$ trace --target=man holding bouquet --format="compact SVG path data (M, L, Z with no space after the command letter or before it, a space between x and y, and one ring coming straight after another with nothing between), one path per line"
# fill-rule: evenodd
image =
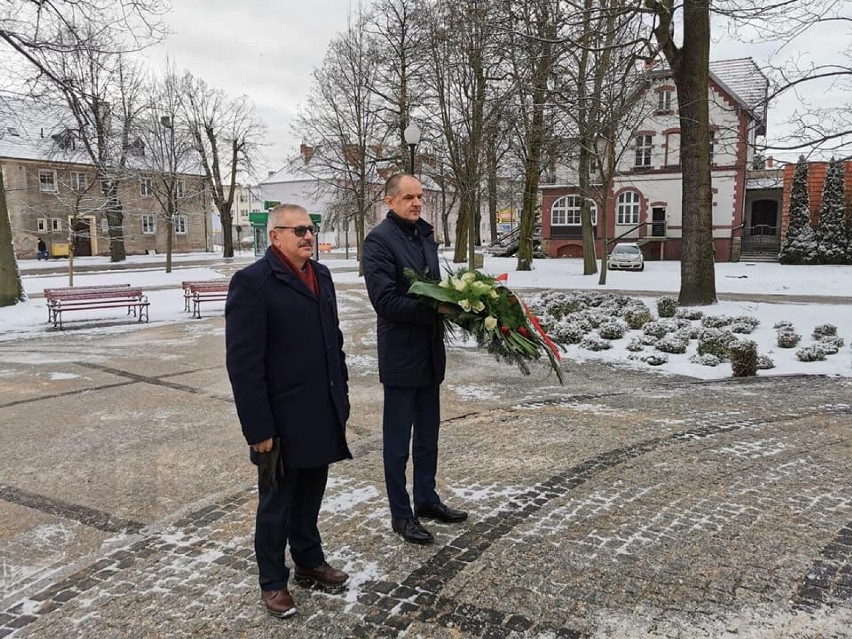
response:
M467 514L443 504L435 491L440 415L440 385L444 379L446 362L441 315L455 312L451 305L442 304L436 307L407 293L411 283L406 271L410 269L420 277L438 280L440 276L436 242L433 237L433 227L421 218L423 192L420 182L410 174L396 174L385 185L385 200L390 210L386 218L369 233L364 242L364 268L367 290L377 316L379 375L384 388L383 431L383 456L385 480L392 518L392 529L410 543L431 544L434 536L420 524L419 517L449 523L465 521ZM413 511L406 487L406 471L410 443L413 457Z

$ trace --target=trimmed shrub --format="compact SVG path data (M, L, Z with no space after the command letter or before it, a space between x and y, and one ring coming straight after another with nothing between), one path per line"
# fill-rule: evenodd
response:
M586 349L586 350L597 351L607 350L612 348L612 343L597 336L593 335L586 335L580 343L580 347Z
M626 347L627 350L631 352L639 352L645 350L641 340L638 336L632 336Z
M628 326L625 321L617 318L615 318L599 325L598 332L602 338L612 340L623 338L628 330Z
M826 353L819 344L811 344L796 351L796 357L803 362L822 361L826 359Z
M737 340L729 345L729 351L733 377L742 377L755 376L757 371L757 344L752 340Z
M642 330L644 334L653 336L657 338L661 338L667 334L676 331L678 327L673 321L666 319L662 319L660 320L656 320L646 323Z
M656 303L658 316L661 318L669 318L674 317L677 311L678 305L677 298L666 296L658 299Z
M824 336L818 340L820 344L825 345L829 344L835 346L838 350L844 346L845 342L844 338L839 336Z
M698 355L710 354L714 355L725 362L729 359L728 347L732 342L737 340L736 336L729 331L716 328L704 328L699 335L697 351Z
M815 344L820 347L826 355L832 355L838 352L840 347L833 342L827 341L819 341Z
M775 363L769 356L765 355L758 355L757 360L757 366L758 370L766 370L771 369L775 367Z
M801 335L797 333L791 328L789 329L784 328L777 331L777 343L780 348L793 348L798 344L801 339Z
M701 355L695 354L691 356L689 360L692 363L712 367L718 366L721 362L719 358L714 355L708 353L708 354Z
M652 320L652 315L650 310L644 303L640 302L638 304L632 305L624 311L623 318L627 323L630 328L635 330L643 328L643 326Z
M792 329L794 324L790 321L786 320L782 320L777 322L776 322L773 327L776 330L784 328L788 328Z
M739 334L749 334L753 332L755 327L751 323L735 321L730 325L729 330L734 333Z
M640 343L646 346L655 346L658 341L658 338L652 335L643 334L639 337Z
M677 310L676 317L678 318L690 320L701 320L704 316L704 312L700 310L696 309L684 308L680 308Z
M556 340L566 344L579 344L588 331L581 323L576 323L567 318L562 318L554 327L544 329L552 334Z
M656 349L663 352L675 354L681 354L686 352L687 346L687 342L678 338L673 335L667 335L659 340L656 345Z
M702 326L709 328L720 328L728 326L732 323L734 318L726 315L719 316L705 316L702 320Z
M644 362L652 366L658 366L664 364L668 362L668 356L663 353L652 353L648 355L641 358Z
M824 324L816 326L813 330L812 337L816 340L820 340L824 337L833 337L837 335L837 326L830 324Z

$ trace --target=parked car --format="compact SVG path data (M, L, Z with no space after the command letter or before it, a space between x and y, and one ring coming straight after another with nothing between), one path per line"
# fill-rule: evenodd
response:
M620 269L644 271L644 261L641 249L636 243L620 243L615 246L609 256L608 261L608 268L612 270Z

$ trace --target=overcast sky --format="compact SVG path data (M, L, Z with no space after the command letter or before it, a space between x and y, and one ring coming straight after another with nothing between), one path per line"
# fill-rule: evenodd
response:
M269 128L269 145L258 177L263 178L268 170L278 170L297 148L300 141L289 130L297 105L304 102L311 83L311 71L321 64L329 39L345 28L350 11L357 9L357 0L174 0L173 9L165 20L173 33L149 58L155 64L170 54L179 69L185 68L234 97L245 93L254 101L260 116ZM774 58L780 61L804 51L823 60L836 58L839 51L848 48L851 36L849 25L835 24L824 26L796 48L790 47ZM718 24L714 29L714 42L711 52L711 60L752 56L759 65L764 65L776 49L776 45L764 44L748 45L733 41ZM769 112L770 137L782 130L782 123L797 105L796 95L791 93L783 97ZM849 99L836 91L821 99L836 102ZM786 154L793 160L797 152Z

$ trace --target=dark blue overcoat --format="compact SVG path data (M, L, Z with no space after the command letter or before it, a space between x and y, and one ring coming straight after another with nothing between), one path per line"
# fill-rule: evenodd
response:
M364 242L364 274L369 297L377 315L377 339L380 381L385 385L407 387L419 387L440 384L444 379L446 364L442 323L434 304L407 294L411 282L403 271L407 267L430 279L440 280L441 276L432 226L421 218L413 225L396 220L390 214L369 233Z
M285 468L306 468L326 465L351 456L345 440L345 425L349 415L348 378L333 282L327 267L312 261L318 283L318 297L276 256L270 247L263 258L233 275L225 307L226 329L226 364L243 433L247 442L251 445L275 436L280 437Z

